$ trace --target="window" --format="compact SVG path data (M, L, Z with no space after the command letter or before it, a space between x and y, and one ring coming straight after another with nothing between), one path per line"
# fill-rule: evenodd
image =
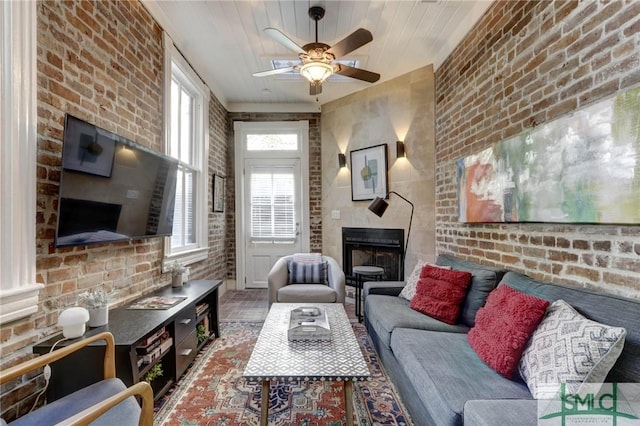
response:
M296 228L295 201L295 182L293 170L271 171L265 170L251 170L250 199L251 237L253 241L267 240L271 241L280 240L291 240L295 238Z
M298 150L298 134L247 134L246 138L247 142L247 151L288 151L292 150L294 151Z
M165 66L167 70L165 85L166 100L165 107L165 147L167 154L179 160L172 237L165 239L165 264L178 260L184 265L207 258L207 196L208 134L208 114L209 90L199 79L174 46L171 40L165 34Z
M3 59L0 77L0 150L0 203L4 211L0 215L0 235L3 243L0 247L0 324L26 317L38 311L38 293L44 286L36 283L36 178L37 122L36 103L36 2L0 2L0 23L3 29L0 33L0 51Z

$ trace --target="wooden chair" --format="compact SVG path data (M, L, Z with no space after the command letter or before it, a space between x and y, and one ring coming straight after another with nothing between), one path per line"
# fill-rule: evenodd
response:
M115 376L115 347L113 335L108 332L103 332L30 360L0 372L0 385L18 378L31 371L41 368L70 354L96 341L102 340L106 342L103 380L41 407L13 421L10 425L51 425L63 423L65 425L87 425L93 421L92 425L128 425L153 426L153 391L148 382L139 382L127 388L121 380ZM142 403L141 408L134 396L140 396Z

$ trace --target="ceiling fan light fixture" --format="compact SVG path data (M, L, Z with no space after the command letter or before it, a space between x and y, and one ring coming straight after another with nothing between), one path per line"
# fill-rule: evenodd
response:
M328 78L333 74L333 68L331 65L321 62L311 62L301 66L300 71L301 75L305 77L310 83L317 84L321 84Z

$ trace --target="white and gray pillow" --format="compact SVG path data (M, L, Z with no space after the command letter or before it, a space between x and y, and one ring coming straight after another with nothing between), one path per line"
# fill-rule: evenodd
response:
M519 373L526 383L534 398L539 399L553 398L557 393L560 383L565 383L567 392L576 393L583 383L602 383L618 358L623 349L626 332L624 328L604 325L586 318L563 300L557 300L549 307L545 317L534 332L524 350L518 366Z

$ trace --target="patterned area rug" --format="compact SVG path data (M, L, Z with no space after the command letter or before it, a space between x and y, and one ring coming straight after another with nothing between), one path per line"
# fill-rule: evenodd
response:
M261 382L247 381L241 377L262 326L261 322L222 321L221 326L221 338L215 340L203 350L189 370L160 402L154 421L154 425L177 425L186 426L219 425L223 426L246 425L259 425ZM342 383L323 381L280 381L271 383L269 410L269 425L339 426L346 425L344 406L344 392ZM354 408L357 425L412 425L407 413L380 362L363 324L353 323L354 331L372 375L372 380L354 383Z

